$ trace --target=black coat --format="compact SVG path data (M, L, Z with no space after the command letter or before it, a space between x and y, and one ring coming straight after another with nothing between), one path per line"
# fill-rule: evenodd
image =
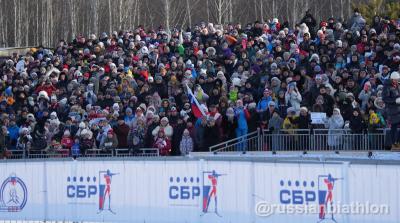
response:
M360 115L356 116L355 117L354 114L350 120L349 126L353 134L361 134L363 133L365 129L365 125L364 121Z
M310 114L307 114L307 116L304 116L300 115L298 119L298 128L301 129L310 129L311 123L311 118Z
M382 97L384 102L385 102L387 114L392 123L396 124L400 122L400 104L396 104L396 99L400 97L400 89L393 86L390 81L386 81L384 86L383 91Z
M204 138L205 148L207 152L209 148L209 147L217 144L220 142L219 131L218 127L215 125L213 126L207 126L205 129L204 134Z
M224 134L223 140L225 141L233 139L236 137L236 133L235 131L238 126L237 118L235 117L234 116L233 121L229 121L227 117L228 116L223 116L221 126L222 124L223 132L223 136Z

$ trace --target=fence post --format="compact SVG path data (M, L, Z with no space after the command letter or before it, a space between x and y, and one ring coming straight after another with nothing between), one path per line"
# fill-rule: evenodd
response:
M262 147L261 148L262 144L261 146L262 143L260 131L260 128L257 128L257 149L255 150L260 151Z

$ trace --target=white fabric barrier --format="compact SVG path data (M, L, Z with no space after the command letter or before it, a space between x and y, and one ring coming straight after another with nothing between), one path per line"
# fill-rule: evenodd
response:
M0 163L0 220L36 220L108 222L151 222L155 223L214 222L228 223L261 222L315 222L362 223L377 222L396 223L399 218L399 198L398 186L400 182L400 170L398 165L362 165L307 163L283 163L191 160L187 161L133 161L60 161ZM387 205L389 210L385 213L347 214L341 212L329 213L335 205L348 205L352 203L378 205ZM291 207L308 209L308 213L290 211ZM274 211L266 210L274 205Z

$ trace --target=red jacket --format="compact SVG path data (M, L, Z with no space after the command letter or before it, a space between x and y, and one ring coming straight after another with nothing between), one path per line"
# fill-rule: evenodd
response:
M64 149L70 149L72 146L74 142L70 137L64 137L61 139L61 143Z
M52 85L42 85L38 87L35 91L36 94L40 92L40 91L44 91L47 92L48 96L50 97L54 91L55 92L57 89Z
M158 148L159 150L159 154L162 156L166 156L170 154L171 150L171 141L166 138L157 138L153 146L154 148Z

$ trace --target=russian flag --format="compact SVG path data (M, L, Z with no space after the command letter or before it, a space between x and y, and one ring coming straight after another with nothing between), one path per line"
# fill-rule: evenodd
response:
M189 100L190 100L192 113L193 113L196 118L199 118L206 115L204 111L198 101L194 95L192 91L186 83L187 92Z

